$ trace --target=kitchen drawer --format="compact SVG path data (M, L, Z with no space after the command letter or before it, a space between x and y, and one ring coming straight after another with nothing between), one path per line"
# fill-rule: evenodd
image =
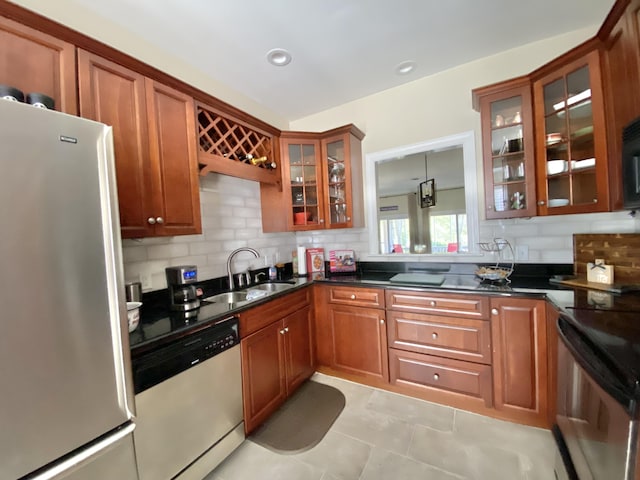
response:
M304 286L303 288L283 295L267 302L239 313L239 327L241 339L278 320L309 305L311 301L310 288Z
M489 408L492 404L492 378L490 366L411 352L407 352L390 348L389 352L390 374L390 381L392 385L409 387L410 389L422 391L439 390L472 398L478 400Z
M438 294L434 294L427 292L417 292L397 290L386 290L386 304L388 309L407 312L439 314L450 316L466 318L489 319L489 301L486 297L474 295Z
M387 314L388 347L404 350L487 364L491 364L491 334L489 322L475 319L454 318L442 316L390 311Z
M359 306L377 308L384 308L384 290L382 289L363 288L353 287L335 287L331 286L329 290L328 300L330 303L354 306Z

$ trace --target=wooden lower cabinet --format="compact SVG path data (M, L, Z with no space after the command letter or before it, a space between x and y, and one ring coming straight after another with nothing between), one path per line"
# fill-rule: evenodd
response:
M459 318L392 311L387 311L387 327L389 347L404 350L441 356L454 359L487 364L491 364L491 335L489 321Z
M314 290L314 301L316 312L317 361L320 366L327 367L333 372L343 373L369 383L386 384L389 379L387 339L384 311L382 308L371 308L358 305L367 305L384 306L384 290L352 287L341 287L317 285Z
M308 305L301 309L249 335L241 340L245 432L248 434L266 420L314 371L311 322L312 307Z
M435 293L419 291L387 290L386 295L390 374L390 384L394 387L425 399L461 408L480 410L492 406L491 332L488 317L488 299L483 296Z
M544 427L548 427L548 371L546 301L520 298L491 298L491 322L493 357L494 397L494 407L503 417L522 423Z
M436 401L456 404L451 406L461 406L467 403L474 403L480 406L490 407L492 403L492 397L491 366L439 357L431 355L421 354L394 349L389 349L389 355L391 384L404 387L419 392L422 396L431 393ZM450 394L459 395L458 399L452 399ZM442 395L444 390L450 395Z

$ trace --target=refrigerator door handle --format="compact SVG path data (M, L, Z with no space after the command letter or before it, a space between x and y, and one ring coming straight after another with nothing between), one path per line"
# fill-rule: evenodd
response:
M52 480L58 478L60 475L84 462L102 451L107 449L127 436L132 433L135 428L135 423L130 423L113 434L99 441L84 449L79 453L54 466L54 467L32 477L29 477L29 480Z

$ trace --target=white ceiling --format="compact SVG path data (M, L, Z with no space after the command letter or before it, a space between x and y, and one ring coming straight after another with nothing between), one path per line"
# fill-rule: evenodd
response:
M134 32L153 45L200 69L206 74L242 93L290 121L483 57L544 38L602 23L615 0L235 0L183 0L179 2L166 0L76 0L77 4L109 21ZM285 48L293 54L293 61L286 67L274 67L266 62L266 53L273 48ZM412 74L397 76L393 70L400 62L414 60L418 66Z

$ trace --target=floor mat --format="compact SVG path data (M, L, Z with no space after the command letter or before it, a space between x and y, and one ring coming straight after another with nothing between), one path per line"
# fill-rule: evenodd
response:
M285 454L295 454L309 449L316 445L322 439L345 406L345 398L342 392L331 386L309 380L299 388L297 392L291 397L257 430L249 437L252 441L274 452Z

